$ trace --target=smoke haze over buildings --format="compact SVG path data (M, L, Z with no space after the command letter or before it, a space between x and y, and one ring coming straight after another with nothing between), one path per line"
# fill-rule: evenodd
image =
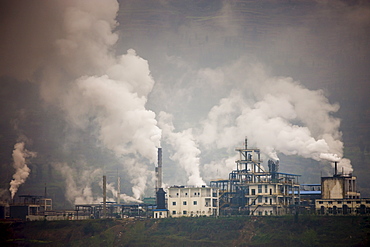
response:
M12 167L12 151L20 132L28 137L27 149L37 152L37 157L29 157L36 175L44 172L43 165L48 165L59 183L63 181L65 198L72 203L93 202L101 200L93 194L102 190L99 184L102 174L117 170L122 179L123 199L132 201L153 193L157 147L164 147L164 183L169 184L203 184L214 178L226 177L234 165L236 147L242 146L246 135L249 145L260 148L265 159L279 159L282 171L300 174L309 182L317 182L321 171L330 172L330 161L337 160L346 172L366 170L370 117L368 92L369 78L370 5L361 1L192 1L144 1L139 0L103 1L37 1L2 1L0 11L1 52L0 73L2 114L0 139L3 149L0 156L2 188L7 188L14 171ZM108 187L115 196L114 181L112 177ZM366 192L370 184L358 182ZM14 120L19 124L14 128Z

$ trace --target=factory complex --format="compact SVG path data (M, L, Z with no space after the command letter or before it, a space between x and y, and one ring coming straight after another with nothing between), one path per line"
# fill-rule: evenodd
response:
M120 202L118 193L116 202L110 202L106 200L106 177L103 175L103 202L96 204L83 204L75 205L75 210L53 211L52 206L52 200L48 198L45 190L45 196L20 195L21 202L9 204L5 203L0 204L0 219L41 220L72 220L110 218L142 217L149 218L225 216L232 215L259 216L277 216L293 214L342 215L361 215L370 214L370 199L362 198L356 188L356 178L350 174L339 173L335 162L334 174L330 177L321 177L321 184L299 184L299 175L279 172L279 160L268 160L268 171L262 165L260 150L248 147L247 138L243 148L236 148L240 158L236 161L236 168L229 173L229 177L225 179L211 180L209 185L197 186L172 186L168 188L163 188L162 177L162 149L158 148L158 163L155 169L156 176L155 197L144 198L142 203L126 204Z

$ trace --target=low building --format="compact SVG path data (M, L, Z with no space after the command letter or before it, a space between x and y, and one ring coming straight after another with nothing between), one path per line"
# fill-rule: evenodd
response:
M168 216L168 210L166 209L153 209L153 217L156 218L167 218Z
M173 186L168 189L168 209L169 217L186 217L209 216L219 216L219 196L218 189L204 186L200 187Z
M39 217L40 216L44 217L46 216L48 212L52 210L52 199L41 196L33 195L21 195L19 196L20 202L16 202L10 205L9 208L9 212L10 218L15 219L27 220L30 216L35 216Z
M320 199L316 200L315 206L316 208L317 214L322 215L359 215L370 214L370 199L368 198L363 198L361 199Z
M344 171L340 175L337 171L337 163L335 163L335 169L333 177L321 177L321 198L315 201L315 209L317 214L322 215L351 215L366 214L370 214L370 199L360 197L360 192L357 191L356 181L357 181L356 177L351 174L344 174Z

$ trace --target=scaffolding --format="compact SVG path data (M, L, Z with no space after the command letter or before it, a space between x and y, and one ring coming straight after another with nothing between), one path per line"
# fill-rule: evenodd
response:
M280 215L294 213L297 209L300 199L300 192L298 180L299 175L278 172L279 162L275 160L269 160L268 163L269 170L267 172L262 165L260 150L253 148L249 149L247 145L247 140L246 138L244 148L237 148L236 151L239 152L239 158L236 162L236 169L231 172L228 179L212 180L210 183L211 187L218 188L220 196L219 200L220 204L220 212L224 214L266 215Z

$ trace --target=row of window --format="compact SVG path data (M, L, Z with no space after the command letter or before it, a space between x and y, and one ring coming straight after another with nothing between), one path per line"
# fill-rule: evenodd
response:
M177 204L176 200L175 202L174 200L172 203L173 206L176 206ZM193 205L198 205L197 202L198 201L193 201ZM187 205L187 201L183 201L183 205Z
M357 204L361 204L361 201L334 201L335 202L338 204L340 204L344 203L345 205L345 203L350 204L354 203ZM327 202L329 204L333 204L333 201L329 201L324 201ZM319 204L323 204L325 202L323 201L318 201ZM364 203L369 204L370 204L370 201L367 201Z
M173 210L172 213L172 215L176 215L177 213L180 214L182 213L180 212L175 211L177 210ZM205 214L205 211L196 211L196 214L202 214L200 213ZM189 212L185 210L183 211L182 212L183 215L187 215L188 213ZM191 215L192 214L195 212L191 211Z
M200 197L200 195L201 197L200 192L195 192L192 194L186 192L186 194L185 192L182 196L188 197L186 196L190 195L192 197ZM208 191L205 195L203 194L202 196L205 197L211 197L211 195ZM169 196L172 197L179 197L179 193L175 193L177 194L175 195L170 194ZM212 197L217 197L217 193L212 193Z
M210 200L206 200L205 203L205 207L211 207L211 202ZM218 202L217 199L213 199L213 207L216 207ZM182 205L186 206L188 203L188 201L184 201L183 200ZM177 202L176 201L172 201L172 206L176 206L177 204ZM198 201L193 201L193 205L195 206L198 205Z

